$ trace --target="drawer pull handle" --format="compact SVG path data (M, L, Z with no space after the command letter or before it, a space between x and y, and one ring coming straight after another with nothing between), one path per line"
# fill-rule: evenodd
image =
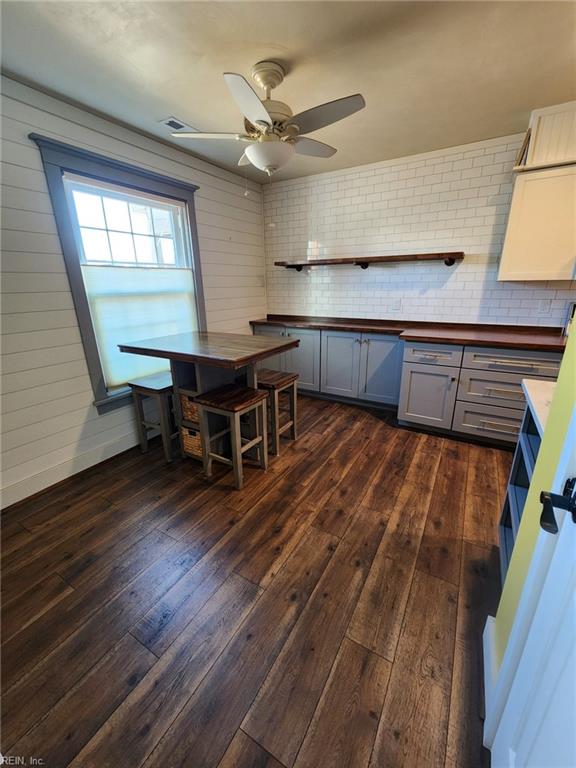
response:
M502 393L513 396L510 399L524 399L524 395L522 391L518 392L510 389L501 388L492 386L485 386L486 393L491 392Z
M436 359L447 359L447 360L451 359L451 355L446 355L435 353L417 352L417 350L414 354L421 357Z
M498 429L491 426L484 426L487 425L493 425L497 427L500 426L502 427L511 426L506 424L489 420L482 419L480 420L481 428L487 431L496 432L506 434L518 435L521 428L503 429Z
M488 357L487 360L488 364L531 369L540 368L544 368L556 371L558 367L549 365L542 362L523 362L519 360L495 358Z

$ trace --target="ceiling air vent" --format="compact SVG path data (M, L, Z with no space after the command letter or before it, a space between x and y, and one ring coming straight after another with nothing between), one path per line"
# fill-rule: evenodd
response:
M175 117L171 116L161 120L159 122L174 131L178 131L184 129L188 131L195 131L198 130Z

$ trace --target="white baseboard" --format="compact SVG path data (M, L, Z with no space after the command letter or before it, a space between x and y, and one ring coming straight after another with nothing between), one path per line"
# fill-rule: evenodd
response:
M22 500L65 479L130 448L138 444L138 438L131 432L119 439L99 446L91 450L76 456L64 462L48 468L23 480L2 489L2 504L3 508Z

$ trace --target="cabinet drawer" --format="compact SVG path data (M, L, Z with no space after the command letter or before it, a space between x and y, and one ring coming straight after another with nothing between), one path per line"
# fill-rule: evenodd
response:
M489 348L466 346L464 352L462 366L464 368L480 369L503 372L507 371L521 373L527 378L532 377L542 377L557 378L561 360L561 353L541 351Z
M523 410L525 406L525 397L520 384L525 374L517 373L503 373L487 370L476 370L463 368L461 371L457 399L471 402L494 405Z
M403 359L405 363L423 363L436 365L455 366L460 366L463 352L463 346L444 344L437 344L418 342L406 342L404 350L404 355Z
M509 442L516 442L519 434L524 411L508 408L457 401L455 409L452 427L453 431L466 433L489 438L495 440L501 440Z

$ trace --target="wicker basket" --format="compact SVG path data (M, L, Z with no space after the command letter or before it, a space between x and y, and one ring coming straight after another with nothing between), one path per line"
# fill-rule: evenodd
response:
M190 429L186 427L181 428L183 450L186 455L196 458L202 458L202 445L200 432L197 430Z
M185 394L180 394L182 417L187 421L198 423L199 421L199 415L198 408L193 397Z

